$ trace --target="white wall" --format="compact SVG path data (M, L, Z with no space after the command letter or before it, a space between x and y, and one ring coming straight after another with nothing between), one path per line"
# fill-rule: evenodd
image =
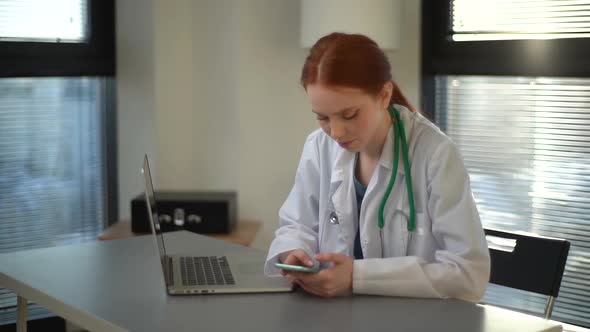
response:
M154 114L155 110L154 89L154 0L117 0L116 5L116 48L117 74L116 78L117 90L117 146L119 193L119 204L120 216L128 218L130 209L131 198L144 191L140 173L143 155L146 151L151 157L155 155L155 131Z
M155 113L156 130L155 134L156 154L154 158L158 162L155 172L158 176L157 183L159 189L165 189L164 185L169 188L188 189L193 186L192 179L185 176L192 171L197 172L201 171L193 165L194 145L199 138L199 129L194 122L199 114L199 109L194 107L193 100L198 100L198 96L193 97L193 84L195 80L192 73L193 67L200 62L192 50L193 41L192 28L192 0L176 0L172 2L155 0L154 21L154 31Z
M393 77L400 86L404 93L415 107L420 107L421 86L420 83L421 74L420 70L421 60L421 1L417 0L401 0L401 38L399 50L388 52L392 67Z
M119 8L130 2L144 4L139 0L118 0L118 34L125 36L137 34L136 45L152 32L153 56L134 60L146 65L153 76L153 81L136 82L145 89L139 94L119 86L119 112L126 112L119 120L120 205L128 206L132 195L142 191L137 186L123 187L132 183L128 178L138 178L137 168L121 167L139 163L141 159L131 160L143 146L128 133L138 132L134 116L140 115L120 108L151 103L155 134L151 136L155 145L157 185L160 189L222 189L238 190L240 217L264 221L264 227L253 246L266 249L276 228L278 210L290 190L304 139L317 125L308 105L305 94L297 82L307 52L299 47L299 1L293 0L166 0L153 0L153 29L138 31L135 24L138 20L148 22L150 18L138 18L138 12L119 12ZM400 50L389 53L394 69L394 76L412 102L418 106L420 52L419 47L420 25L419 21L420 1L406 0L402 2L402 37ZM125 63L118 62L118 82L132 82L139 79L149 79L121 66ZM124 15L133 20L132 31L121 31L127 28ZM138 53L127 46L116 51ZM129 54L121 54L118 59L133 59ZM128 211L122 210L122 216L128 216ZM140 15L148 14L149 10L143 10Z
M304 91L299 85L300 70L306 55L306 51L299 47L299 1L258 0L247 2L240 2L240 57L239 61L240 141L240 170L239 179L240 213L246 217L259 219L264 222L264 227L253 246L264 248L268 246L278 222L278 210L286 197L292 185L301 150L306 136L318 126L306 100Z

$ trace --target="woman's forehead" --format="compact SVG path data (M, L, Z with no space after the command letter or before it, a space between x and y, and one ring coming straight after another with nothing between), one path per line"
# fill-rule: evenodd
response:
M311 104L313 111L321 113L332 113L341 111L351 107L356 107L370 99L370 96L362 90L358 88L321 85L314 84L307 87L307 94Z

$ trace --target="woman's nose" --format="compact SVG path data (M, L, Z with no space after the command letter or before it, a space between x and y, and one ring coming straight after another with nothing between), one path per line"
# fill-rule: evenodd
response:
M334 140L338 141L343 137L345 132L344 127L344 125L338 121L333 121L331 124L330 135Z

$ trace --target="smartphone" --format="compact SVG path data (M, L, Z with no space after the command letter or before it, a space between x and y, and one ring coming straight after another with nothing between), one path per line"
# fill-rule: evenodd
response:
M300 272L314 273L319 271L319 264L313 267L308 267L297 265L292 265L279 263L275 263L276 267L284 270Z

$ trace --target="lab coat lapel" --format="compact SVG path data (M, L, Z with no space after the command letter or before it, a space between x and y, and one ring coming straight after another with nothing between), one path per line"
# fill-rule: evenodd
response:
M354 168L355 154L344 149L339 149L332 170L330 186L330 194L331 210L336 213L341 231L341 235L346 239L354 239L354 225L357 218L357 208L354 187L352 179Z

